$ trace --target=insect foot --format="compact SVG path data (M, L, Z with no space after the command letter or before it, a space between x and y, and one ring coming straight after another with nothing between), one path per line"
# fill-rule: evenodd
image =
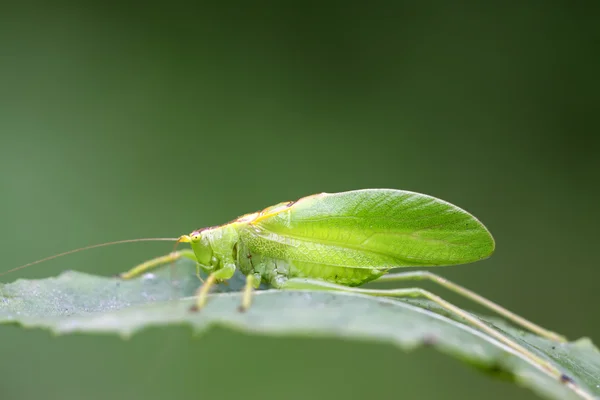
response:
M574 379L567 375L563 373L560 378L561 382L566 384L567 383L575 384L575 383Z

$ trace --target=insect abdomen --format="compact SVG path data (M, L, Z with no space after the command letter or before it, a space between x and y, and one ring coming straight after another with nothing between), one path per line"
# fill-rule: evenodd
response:
M291 277L297 277L317 279L349 286L358 286L375 279L382 275L387 270L379 269L371 269L333 266L313 263L301 262L295 262L291 269Z

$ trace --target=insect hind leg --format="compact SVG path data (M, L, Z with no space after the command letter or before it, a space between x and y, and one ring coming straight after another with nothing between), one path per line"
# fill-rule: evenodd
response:
M558 334L544 328L520 316L470 290L452 282L440 276L427 271L411 271L409 272L395 273L383 275L372 283L380 283L405 281L428 280L435 283L468 299L488 309L501 315L510 321L536 334L551 340L559 342L567 342L566 338Z
M323 290L349 292L373 296L388 297L406 297L413 298L418 297L425 298L434 302L454 316L464 320L473 327L482 331L510 348L521 355L525 359L542 369L557 379L561 379L562 373L550 363L524 347L515 341L489 325L472 314L460 308L432 293L420 288L390 289L369 289L345 286L314 279L296 278L292 278L279 283L279 289L290 290L294 290L298 289L303 290Z

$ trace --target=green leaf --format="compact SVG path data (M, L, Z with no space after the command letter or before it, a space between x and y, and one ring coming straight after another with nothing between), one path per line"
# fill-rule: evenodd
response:
M199 284L192 261L180 261L171 277L169 268L131 281L90 275L77 272L66 272L55 278L36 280L21 280L0 286L0 323L11 323L30 328L46 328L57 334L66 334L74 332L116 334L127 337L149 326L188 324L200 333L216 325L256 334L322 337L389 342L407 351L425 345L432 346L498 377L508 378L548 399L590 399L600 397L600 351L587 339L559 344L515 329L493 319L482 317L525 347L551 362L573 380L579 389L576 391L545 373L483 333L448 317L434 305L425 301L376 298L353 294L326 292L261 290L257 292L250 310L244 313L237 312L243 278L237 275L226 285L219 285L206 308L198 313L189 312L194 292Z

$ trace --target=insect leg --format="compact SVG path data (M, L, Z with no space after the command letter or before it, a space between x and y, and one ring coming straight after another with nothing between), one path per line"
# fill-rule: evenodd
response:
M493 302L468 289L454 283L442 277L427 271L410 271L412 272L397 273L384 275L375 281L376 283L420 280L429 280L438 284L491 310L501 315L514 323L523 327L541 336L554 341L563 342L567 341L565 337L539 326Z
M242 299L242 302L239 308L239 312L244 312L250 307L253 293L255 288L256 290L260 285L260 278L258 278L253 274L246 275L247 276Z
M206 303L210 289L217 281L230 279L233 275L236 268L234 263L228 263L222 268L209 274L206 280L199 288L196 293L196 304L192 306L191 311L198 311L204 307Z
M152 259L142 263L138 265L126 272L119 275L120 278L126 279L130 279L139 276L148 271L170 263L175 261L183 257L191 259L196 262L198 262L192 250L191 249L187 249L170 253L170 254Z
M392 289L368 289L344 286L314 279L292 278L280 284L278 288L283 289L301 289L324 290L340 291L356 293L374 296L391 297L422 297L431 300L452 314L467 321L469 324L486 333L492 337L520 354L535 365L541 368L554 377L560 379L562 373L551 364L545 360L522 346L499 331L495 329L473 315L450 303L438 296L420 288Z
M191 307L191 311L199 311L205 305L210 288L215 284L216 279L215 272L210 273L205 281L200 287L196 293L196 304Z

